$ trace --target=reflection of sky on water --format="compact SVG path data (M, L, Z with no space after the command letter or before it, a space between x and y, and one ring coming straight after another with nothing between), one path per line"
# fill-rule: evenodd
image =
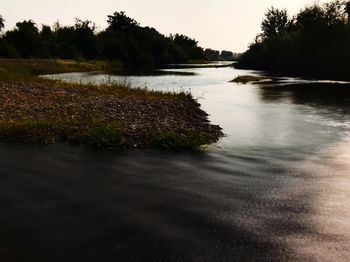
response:
M180 236L188 241L177 242L179 250L172 252L172 258L185 253L192 257L199 257L205 253L208 261L230 261L234 258L261 258L281 260L333 261L345 261L349 258L350 233L350 90L347 84L337 85L333 83L308 82L291 79L281 85L240 85L228 82L237 76L255 72L237 70L230 68L201 68L197 69L179 69L179 71L196 72L194 76L165 75L159 76L133 76L129 77L111 76L112 80L129 82L135 86L146 86L152 89L170 91L190 91L210 116L211 121L223 127L226 136L215 145L211 145L206 153L195 155L148 152L128 152L114 159L94 164L93 158L89 160L87 165L102 165L108 176L112 169L127 175L118 177L118 189L123 198L118 204L132 214L136 212L138 216L149 218L139 222L126 214L125 223L145 227L148 233L155 238L153 231L167 232L163 243ZM81 73L60 75L60 79L82 82L100 82L108 76ZM57 169L70 170L70 166L65 166L65 161L61 161ZM157 202L156 206L149 210L147 204L152 205L148 200ZM48 154L50 161L56 160L56 156ZM85 157L75 153L81 161L85 161ZM136 187L137 191L129 192L129 187ZM72 153L66 152L64 158ZM193 224L187 221L193 218ZM110 195L118 194L114 191Z

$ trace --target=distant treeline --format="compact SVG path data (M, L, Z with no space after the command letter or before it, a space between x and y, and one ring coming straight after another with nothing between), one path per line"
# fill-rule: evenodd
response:
M234 52L224 50L220 52L220 51L209 49L205 49L204 51L204 55L207 60L218 61L222 60L231 61L236 61L240 55L239 53L232 53Z
M290 17L285 9L281 10L273 8L269 9L261 25L262 33L257 36L255 42L251 44L247 52L241 56L237 65L240 68L267 70L281 73L294 74L313 77L334 78L350 79L350 2L334 1L323 5L317 4L304 8L295 17Z
M17 23L14 29L3 33L0 38L0 57L7 58L44 58L80 59L97 60L95 59L118 61L126 67L153 67L171 63L183 63L192 60L203 60L210 59L199 45L197 41L184 35L176 34L167 37L161 34L153 28L147 27L141 27L139 23L130 17L126 16L124 12L116 12L108 17L108 27L104 30L98 32L94 21L75 19L75 24L71 26L61 26L58 21L53 27L44 25L39 29L36 23L30 20ZM216 59L228 59L233 57L232 52L223 51L223 56L214 57ZM4 20L0 15L0 32L4 27Z

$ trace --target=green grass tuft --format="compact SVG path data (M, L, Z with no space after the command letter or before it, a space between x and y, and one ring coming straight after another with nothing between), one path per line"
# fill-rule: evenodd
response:
M209 143L210 140L212 142L208 134L204 133L195 133L192 131L181 131L179 132L170 132L163 135L153 140L153 146L158 149L170 151L198 151L204 145Z
M8 123L8 122L0 124L0 140L10 143L27 143L32 144L36 143L45 144L51 144L56 142L56 132L55 127L50 123L45 121L27 120L26 121L12 122Z
M117 150L121 149L125 147L125 139L122 132L117 128L112 126L106 125L107 126L103 126L93 127L89 135L88 144L93 148L99 150Z

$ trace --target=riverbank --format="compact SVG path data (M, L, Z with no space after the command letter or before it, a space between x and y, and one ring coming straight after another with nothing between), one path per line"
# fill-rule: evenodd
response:
M174 150L194 150L203 145L215 142L222 136L221 128L210 124L206 113L200 109L200 105L188 94L183 93L179 94L149 91L145 89L136 89L124 84L109 84L91 85L71 84L40 78L36 75L81 71L103 71L108 65L102 62L86 62L39 60L0 60L0 141L10 143L32 143L49 144L58 143L83 144L99 149L117 150L122 149L156 147Z

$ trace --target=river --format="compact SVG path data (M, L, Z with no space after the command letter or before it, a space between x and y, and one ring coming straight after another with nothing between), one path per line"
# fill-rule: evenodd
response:
M253 84L241 85L228 82L238 75L256 74L260 72L237 70L229 67L220 68L174 69L170 71L191 72L195 75L123 76L108 76L101 74L78 73L49 76L67 81L87 82L122 81L156 90L191 92L210 116L212 123L220 125L226 136L200 153L168 153L151 150L131 151L115 154L94 152L84 148L59 145L47 146L0 145L1 172L0 181L0 200L2 209L0 219L0 257L15 261L349 261L350 250L350 85L323 81L307 81L285 77L276 85Z

